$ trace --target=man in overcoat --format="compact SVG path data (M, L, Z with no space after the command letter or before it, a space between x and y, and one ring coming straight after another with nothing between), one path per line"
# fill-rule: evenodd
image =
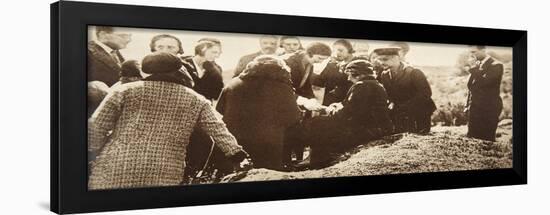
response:
M503 105L500 95L500 86L503 74L503 64L497 61L486 53L486 46L471 46L470 51L477 61L469 70L471 74L467 85L469 90L468 102L467 106L469 113L468 133L467 136L490 141L495 141L495 136L496 130Z
M431 115L436 109L435 105L431 97L432 93L430 85L426 77L422 71L403 62L399 54L400 48L392 47L388 48L383 48L375 49L374 53L378 56L377 59L384 70L378 78L385 88L390 101L389 109L395 128L394 133L407 132L425 134L429 133L431 126Z

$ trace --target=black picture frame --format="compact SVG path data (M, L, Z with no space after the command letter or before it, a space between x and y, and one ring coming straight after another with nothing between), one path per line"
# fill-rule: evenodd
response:
M51 211L58 213L72 213L153 208L228 203L354 195L491 186L527 184L527 31L416 24L309 17L186 9L62 1L51 4ZM93 191L87 189L86 68L86 50L88 25L106 25L132 27L242 33L299 35L304 36L387 40L455 44L469 44L513 47L513 168L503 169L389 175L254 182L172 187Z

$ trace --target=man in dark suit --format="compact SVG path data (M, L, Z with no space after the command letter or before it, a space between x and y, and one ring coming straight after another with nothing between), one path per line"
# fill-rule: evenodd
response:
M400 48L392 47L375 49L374 51L381 66L384 70L379 78L386 90L390 101L389 109L395 128L394 132L398 133L403 132L410 132L422 134L429 133L431 126L431 116L436 108L434 103L431 98L432 92L426 77L422 71L403 62L399 54Z
M498 62L487 54L485 46L470 46L470 52L476 61L468 70L471 74L467 85L469 90L467 109L469 113L468 133L467 136L484 140L495 141L495 134L503 104L500 95L500 86L503 74L503 64Z
M270 35L263 35L260 39L260 46L261 50L257 52L241 57L235 69L233 77L237 77L240 73L242 73L248 63L249 63L257 57L261 55L274 55L277 49L278 45L278 39L276 36Z
M126 32L119 28L103 26L95 26L96 40L89 41L88 46L88 82L95 81L100 81L110 86L116 83L119 79L120 66L124 59L119 50L124 49L131 40L131 34Z

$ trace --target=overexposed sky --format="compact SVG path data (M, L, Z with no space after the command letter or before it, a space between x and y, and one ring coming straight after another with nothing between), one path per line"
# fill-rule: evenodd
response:
M218 38L222 43L222 54L216 61L224 69L231 69L235 67L240 57L255 52L259 50L259 34L225 33L175 30L155 29L129 28L123 28L132 34L132 40L128 45L126 49L121 50L122 55L127 59L141 60L146 55L150 53L149 45L151 38L158 34L170 34L179 38L183 42L184 55L193 55L195 43L201 38L206 37ZM410 50L406 57L407 61L413 65L426 66L454 66L459 55L467 49L466 45L426 43L414 43L410 42ZM311 42L323 42L331 46L333 42L340 38L300 37L304 47ZM375 48L387 45L390 41L364 40L349 39L353 43L367 43L371 52ZM512 53L512 47L488 47L489 50L493 50L502 53ZM88 28L89 39L95 38L94 31L94 27Z

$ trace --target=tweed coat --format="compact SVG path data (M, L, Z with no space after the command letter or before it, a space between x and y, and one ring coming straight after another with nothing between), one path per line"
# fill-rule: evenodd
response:
M189 138L195 127L201 129L214 139L215 143L228 157L241 152L242 147L238 145L235 138L227 129L220 116L206 99L182 85L163 81L139 81L122 85L113 89L107 96L89 120L88 131L88 150L93 151L100 151L92 169L88 184L90 189L105 189L179 185L183 179L185 165L186 149L189 142Z

